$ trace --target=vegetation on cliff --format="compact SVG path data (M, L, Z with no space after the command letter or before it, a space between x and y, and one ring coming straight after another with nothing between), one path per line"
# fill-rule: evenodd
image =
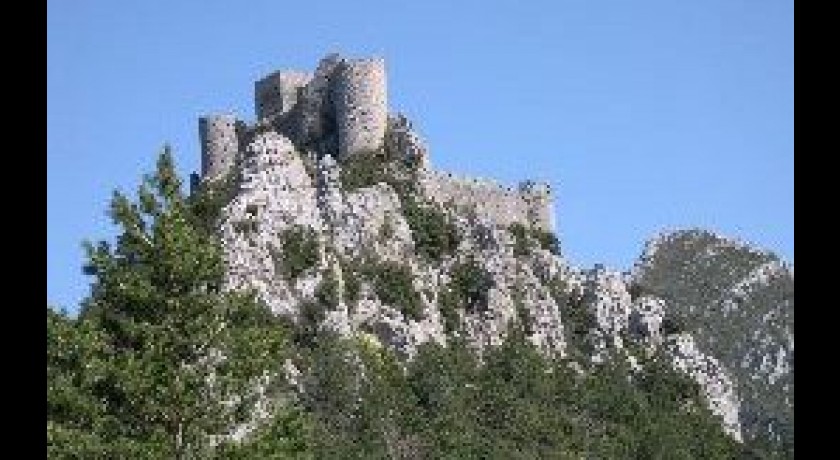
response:
M340 338L318 327L327 311L339 305L339 283L331 272L324 272L312 298L302 304L297 322L276 318L253 294L222 291L223 267L219 240L213 229L223 201L211 183L185 197L168 151L162 153L154 174L144 179L135 201L115 193L110 214L120 230L115 242L89 245L86 271L94 278L91 293L77 319L47 308L47 430L49 458L426 459L649 458L690 459L728 459L746 455L746 450L723 432L720 421L709 412L695 383L670 368L658 355L643 359L641 370L632 370L621 353L582 374L566 359L545 357L525 337L523 320L513 322L504 345L486 350L480 357L454 333L446 346L422 344L415 359L405 362L391 349L366 336ZM378 298L402 308L406 316L419 319L421 301L403 264L341 261L345 301L358 302L363 281L370 283ZM457 311L482 311L492 278L480 262L472 258L453 265L439 305L448 325L454 327ZM550 292L560 299L573 334L572 349L583 347L592 320L580 306L580 296L555 279ZM313 238L301 232L283 235L285 257L275 260L292 278L312 268ZM287 385L283 363L292 363L300 373ZM412 232L437 231L440 227L413 226ZM262 403L270 409L265 417L254 417ZM549 238L543 238L546 249L560 248ZM452 240L427 247L449 249ZM248 429L241 441L229 435ZM435 250L426 255L433 259L446 253Z

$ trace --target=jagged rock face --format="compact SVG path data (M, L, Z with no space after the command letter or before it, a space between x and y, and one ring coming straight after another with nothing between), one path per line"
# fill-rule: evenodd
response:
M638 357L626 350L625 338L642 345L646 354L651 355L660 350L667 356L673 368L687 375L699 385L709 409L715 414L721 417L724 430L736 440L741 441L740 400L731 377L726 370L714 357L699 350L692 336L686 333L664 335L662 324L670 305L662 299L651 295L642 296L634 300L631 299L630 288L632 281L624 274L597 266L592 270L582 273L583 281L581 285L584 305L594 317L594 326L591 332L594 348L591 360L595 363L603 362L607 358L609 350L625 350L630 365L637 370L639 366Z
M282 231L297 226L320 229L324 225L318 210L315 189L301 159L288 139L278 134L270 132L258 136L248 147L243 159L239 192L223 211L221 226L222 240L227 262L227 287L234 289L255 288L272 311L278 314L296 314L294 304L301 299L311 295L320 278L317 273L303 277L295 283L287 283L278 271L275 257L282 249L278 236Z
M223 116L202 121L204 180L212 181L230 170L238 177L238 191L222 212L221 233L227 266L226 289L254 289L274 313L349 337L362 337L411 359L420 344L460 336L479 353L503 343L512 323L519 323L529 340L548 356L573 357L579 370L615 356L625 356L633 368L640 369L634 345L642 345L643 354L665 353L673 367L690 376L701 388L712 411L722 417L723 426L734 438L771 443L773 449L793 453L793 270L771 255L704 231L685 231L662 235L650 242L632 274L603 269L583 270L570 267L540 235L553 226L550 188L526 181L517 190L488 181L457 177L432 169L427 146L403 114L388 117L383 65L377 60L349 61L335 54L322 59L314 75L288 76L290 88L277 109L250 127ZM349 190L342 186L343 165L368 155L410 168L410 185L403 176L373 184L369 180L391 170L366 171ZM429 241L441 236L418 223L416 209L433 210L436 223L442 213L460 237L447 239L445 254L428 255ZM466 281L473 286L455 290Z
M702 231L692 230L662 235L649 243L634 272L634 281L643 292L650 292L667 300L669 311L679 318L696 339L698 349L717 358L732 376L742 398L740 416L745 439L774 444L779 449L793 452L793 405L794 289L793 270L771 254L755 250L744 244Z
M520 278L523 305L527 306L533 331L530 336L531 342L546 354L555 354L564 355L567 347L564 335L564 326L561 315L560 307L547 286L548 281L554 278L561 279L570 279L568 269L559 258L546 251L541 251L534 255L533 265L521 267Z
M631 306L631 312L628 319L628 329L630 337L645 344L650 351L657 348L663 343L663 337L661 329L662 324L665 314L665 302L661 299L651 296L644 296L635 300Z
M385 182L350 191L341 188L342 167L329 155L322 156L313 169L289 139L275 132L258 133L247 148L241 162L239 190L223 211L221 230L228 268L226 281L229 288L254 288L274 313L302 322L304 306L319 299L319 289L330 279L336 280L336 303L327 310L318 326L348 336L372 337L410 359L420 344L431 341L444 344L451 335L462 335L479 354L487 347L502 344L512 322L526 323L527 338L547 355L567 356L563 307L567 306L554 289L558 283L581 295L581 303L593 320L589 336L596 348L590 357L595 364L608 356L607 350L626 350L625 339L644 344L650 354L661 348L670 358L673 366L699 382L711 410L722 417L725 429L740 440L742 423L756 432L756 420L765 423L792 406L792 328L782 327L792 323L792 273L767 256L750 252L737 261L701 260L699 272L679 273L691 269L698 247L704 255L729 254L733 247L712 239L676 244L668 239L653 242L633 276L597 267L592 270L574 270L563 258L535 245L526 254L518 253L516 237L511 230L481 216L463 212L458 207L442 208L461 236L457 249L435 262L417 255L417 244L399 195ZM373 260L407 269L410 289L418 294L418 313L409 314L404 305L382 298L373 279L360 277L357 299L348 298L350 277L360 275L348 267L348 261ZM457 267L476 260L486 276L481 307L457 310L457 330L448 331L440 303ZM317 243L317 254L311 266L292 277L285 273L281 263L287 256L282 235L293 229L306 229ZM759 321L761 325L780 324L780 329L757 329L772 332L715 348L715 334L709 325L723 313L736 322ZM686 316L697 324L691 335L663 336L663 319L674 313ZM742 404L738 395L751 391L767 395L765 383L790 390L790 398L772 406L748 394ZM699 290L690 282L706 270L715 276L712 286ZM773 303L790 292L790 312ZM647 294L631 299L632 284L642 285ZM756 305L774 304L756 319ZM754 350L785 350L769 355L756 355ZM743 380L751 372L759 377ZM627 352L635 368L637 361Z
M513 250L514 242L509 232L486 221L469 219L456 216L455 220L462 234L468 235L459 248L458 262L463 262L472 256L481 263L493 279L488 294L487 308L482 311L464 315L463 320L468 336L474 337L479 349L488 346L497 346L503 342L510 322L518 319L517 308L525 308L530 328L529 340L547 354L563 354L565 350L560 308L547 287L547 282L552 274L562 275L563 261L545 251L536 250L530 257L515 257ZM450 281L444 270L443 282Z
M593 313L597 325L594 332L596 354L592 357L595 362L599 362L603 359L602 354L609 348L622 349L624 344L622 336L628 327L630 314L631 298L622 274L599 266L587 274L584 284L584 301L588 309Z
M665 354L669 357L674 367L690 376L699 384L711 411L722 418L724 430L737 440L742 441L741 426L739 419L740 410L738 398L731 378L716 359L699 351L693 337L686 333L669 336L664 345Z
M404 114L399 114L389 117L385 140L386 151L405 152L407 158L418 163L422 167L426 168L430 167L427 148L424 141L420 137L413 129L412 124Z
M447 210L462 239L454 253L435 264L416 255L414 238L397 195L390 185L383 183L347 192L341 188L341 167L328 155L321 158L314 178L290 140L275 132L257 134L248 147L240 166L241 185L233 200L224 208L221 229L227 264L227 287L232 288L254 288L274 313L300 319L302 303L314 300L319 286L327 276L334 276L340 285L338 306L327 312L322 326L346 335L368 332L406 356L412 356L420 344L429 341L445 344L446 336L438 303L442 287L450 281L453 266L471 260L478 260L491 277L486 306L478 311L460 313L461 332L475 349L501 344L512 321L520 319L514 300L519 292L531 324L530 340L548 354L563 354L565 345L559 306L546 285L551 276L568 276L568 269L560 257L536 248L531 256L514 256L512 237L507 229L479 219L465 217L452 210ZM421 314L418 318L407 318L400 305L388 305L378 296L372 279L361 279L359 301L348 301L343 291L346 275L342 262L366 257L407 267L411 275L412 288L419 294ZM282 232L296 228L308 229L316 238L319 250L317 264L292 279L283 274L277 261L285 259Z

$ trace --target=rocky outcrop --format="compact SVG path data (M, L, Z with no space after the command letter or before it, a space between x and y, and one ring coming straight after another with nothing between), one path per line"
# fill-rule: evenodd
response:
M628 331L631 338L644 344L649 352L659 348L663 341L662 326L665 314L665 303L662 299L652 296L643 296L633 302L631 306L631 312L628 319Z
M228 268L228 284L230 288L253 287L274 312L301 321L304 306L318 299L320 286L334 278L337 288L335 304L328 307L319 326L346 336L375 337L378 342L411 359L420 344L431 341L444 344L450 334L463 336L476 351L502 344L512 323L523 325L529 340L547 355L566 356L568 346L563 308L569 307L555 289L558 284L579 293L583 307L593 319L589 336L594 347L591 362L602 362L612 350L625 350L627 338L644 344L651 353L660 348L667 353L674 367L692 377L700 385L712 411L722 417L727 431L740 440L738 393L723 365L698 347L693 336L664 337L661 326L671 302L649 294L632 300L632 284L639 280L597 265L593 270L575 270L563 258L539 247L536 241L524 241L529 250L516 249L523 244L511 230L479 216L462 215L457 209L444 209L462 239L454 252L435 263L417 256L415 239L396 190L384 182L350 191L341 188L341 166L330 156L323 156L313 171L287 138L271 131L257 135L247 148L241 165L239 191L223 211L222 232ZM477 261L486 274L484 304L477 308L457 310L457 330L447 332L440 303L457 265ZM351 272L347 261L371 260L405 266L410 274L410 289L418 294L420 313L415 315L377 293L376 280ZM317 243L317 255L310 267L292 278L283 272L284 248L282 236L288 229L307 229ZM774 266L763 266L729 290L727 308L733 309L735 300L760 295L761 285L776 274ZM356 300L349 297L350 276L360 277Z
M407 267L411 274L413 290L419 294L422 313L418 318L407 318L400 305L389 305L377 296L373 280L362 278L359 300L351 302L341 289L338 305L326 312L322 326L346 335L369 331L405 356L412 356L419 345L427 341L446 342L443 323L437 303L441 290L450 280L453 267L468 260L479 260L490 276L486 305L475 311L459 311L462 332L475 349L502 344L511 322L523 319L514 303L522 304L530 327L530 339L547 354L562 354L565 346L560 307L545 284L547 278L562 273L566 263L549 252L535 249L532 257L514 256L513 239L508 230L489 221L465 217L452 210L446 210L462 238L454 253L435 264L416 256L414 239L399 198L393 188L384 182L352 191L342 190L341 167L328 154L317 163L316 177L310 177L304 158L287 138L273 131L257 135L247 148L241 167L241 181L235 197L225 208L221 227L228 268L228 287L233 288L254 288L275 313L299 319L301 304L314 299L318 288L329 272L336 277L342 287L345 283L342 262L373 259ZM284 258L282 233L295 228L306 228L318 239L318 263L292 280L284 275L279 266Z
M650 241L634 271L633 282L637 290L664 298L668 304L668 311L695 337L697 349L710 356L714 356L731 375L742 400L739 415L745 440L774 445L776 450L793 453L794 359L794 291L793 268L769 253L757 250L745 243L700 230L687 230L664 234Z
M721 416L725 429L737 439L766 441L793 453L793 269L769 253L758 251L743 243L698 230L667 233L650 241L631 274L598 267L590 270L571 267L548 240L554 219L550 186L527 181L515 188L472 178L460 178L432 169L427 147L405 115L387 116L384 64L377 60L348 60L332 54L321 61L313 75L281 74L269 78L257 95L259 121L249 128L228 117L206 126L202 138L205 180L212 182L229 170L237 179L238 189L224 210L220 225L227 267L226 288L253 288L274 313L346 336L363 337L393 349L410 360L423 342L446 343L450 337L462 337L477 352L502 343L514 324L546 355L573 358L580 369L601 363L619 351L638 369L637 343L645 354L666 353L672 366L698 382L712 411ZM421 249L440 236L421 221L430 216L432 212L458 236L447 243L445 252L431 257ZM363 171L368 177L347 188L355 173L347 165L371 155L380 171ZM413 173L384 179L394 164Z
M606 351L610 349L624 349L623 336L628 327L631 308L631 297L622 274L614 271L608 270L601 266L596 266L593 270L589 271L585 279L583 295L584 303L594 316L596 326L593 331L595 352L592 358L594 362L602 362L605 358Z
M683 333L668 337L664 345L664 351L671 361L674 368L687 374L698 383L712 413L722 418L724 430L737 440L742 442L741 426L739 418L740 412L740 402L731 378L725 370L716 359L699 351L691 334Z

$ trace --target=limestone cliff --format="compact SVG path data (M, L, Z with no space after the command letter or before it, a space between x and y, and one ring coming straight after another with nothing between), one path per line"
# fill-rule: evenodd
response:
M732 438L764 441L792 449L793 411L793 270L774 256L704 231L683 231L666 234L650 242L632 273L623 273L597 266L591 269L575 268L561 255L553 230L551 191L530 181L514 189L479 180L457 178L433 168L425 144L403 114L384 118L384 63L376 62L374 83L364 81L364 71L341 80L332 73L368 68L346 64L336 55L324 60L313 76L277 73L257 85L258 112L265 117L250 127L226 118L202 124L206 182L228 182L233 187L220 224L227 265L227 289L253 288L273 313L290 318L303 330L333 330L344 336L365 336L397 351L404 359L411 360L420 344L431 341L444 344L458 336L479 352L502 343L511 327L516 325L544 354L566 359L581 372L617 355L638 369L648 356L659 355L699 384L708 406ZM374 129L347 113L365 113L365 100L375 105ZM343 109L337 112L333 98L344 96ZM341 81L340 92L330 90L333 81Z

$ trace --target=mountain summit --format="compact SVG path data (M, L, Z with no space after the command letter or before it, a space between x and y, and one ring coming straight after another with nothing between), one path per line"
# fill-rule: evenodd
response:
M222 184L227 198L220 223L227 267L225 282L228 289L253 288L276 315L285 316L309 331L331 330L345 337L362 337L411 361L422 344L462 340L479 355L503 343L513 324L546 356L563 359L580 374L618 356L637 371L646 356L662 353L673 368L694 380L702 390L706 403L732 438L793 450L793 269L773 255L703 230L675 231L652 239L631 272L622 273L597 266L591 269L572 267L562 255L554 230L552 191L548 185L527 180L513 187L482 179L460 177L435 169L429 150L405 114L389 113L385 62L381 59L352 59L330 54L319 63L314 73L281 70L255 82L256 123L248 124L227 114L201 118L202 174L193 184Z

